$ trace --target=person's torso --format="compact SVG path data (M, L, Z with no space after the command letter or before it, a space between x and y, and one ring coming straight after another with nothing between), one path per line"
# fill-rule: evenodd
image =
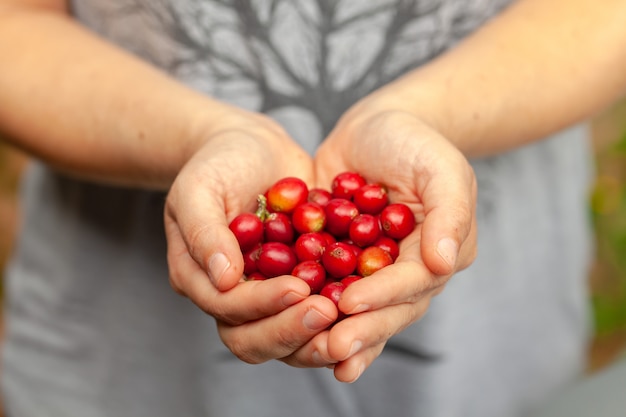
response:
M7 341L5 349L4 390L10 415L23 416L214 416L358 416L409 415L482 417L505 415L520 407L520 397L535 398L576 367L581 344L582 278L587 240L582 204L587 180L584 129L575 129L552 140L495 158L473 162L479 182L479 256L475 264L448 284L448 289L436 299L426 317L390 342L383 354L355 385L338 384L329 370L295 370L275 361L256 367L239 362L222 346L211 319L169 288L162 220L163 194L104 187L67 178L38 163L23 183L24 228L7 277ZM509 2L494 0L319 0L267 1L205 0L74 0L70 6L77 19L103 37L154 64L187 85L212 96L274 117L311 153L347 107L367 93L440 54L479 27ZM529 338L540 337L549 329L542 352L524 353ZM499 401L478 402L471 399L486 391ZM549 354L564 349L558 362ZM535 308L526 311L523 304L531 300ZM529 387L538 376L547 380ZM503 351L520 356L502 358Z

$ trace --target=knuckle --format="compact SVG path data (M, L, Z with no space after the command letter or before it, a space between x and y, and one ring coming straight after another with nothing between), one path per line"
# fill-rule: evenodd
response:
M432 294L433 297L438 295L442 293L446 287L447 283L447 282L434 288Z
M190 226L186 234L185 240L190 253L196 261L200 262L203 268L206 269L208 265L208 260L206 254L200 253L198 252L204 248L204 244L205 238L208 234L209 225L200 223L202 224L195 224Z
M240 338L236 338L231 340L226 344L230 351L240 360L246 363L251 364L260 364L268 360L260 356L260 352L252 348L252 346L244 340Z
M473 209L470 205L466 204L460 204L455 207L455 210L453 216L459 226L458 227L459 234L464 238L469 235L471 230L474 213Z
M462 245L458 265L458 271L465 269L472 265L477 258L478 254L478 246L475 240L475 233L474 236L467 241Z
M231 314L221 303L217 302L208 296L204 297L195 299L194 302L203 312L217 320L227 325L232 326L237 326L243 323Z
M278 356L282 357L286 356L292 353L298 349L301 344L299 340L295 338L292 332L283 330L276 333L275 338L276 345L278 346L280 351L283 352Z

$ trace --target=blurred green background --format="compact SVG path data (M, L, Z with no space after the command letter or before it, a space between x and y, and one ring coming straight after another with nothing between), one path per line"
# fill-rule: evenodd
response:
M589 195L590 211L595 229L597 251L590 277L596 334L590 365L592 369L602 367L623 352L626 345L626 99L596 117L593 122L593 136L597 176L594 186Z
M589 211L595 228L597 244L597 251L594 264L590 274L596 333L590 352L589 370L593 372L609 364L625 351L626 343L626 99L594 118L592 126L594 151L597 173L597 179L593 187L589 192ZM16 191L20 173L27 162L27 158L0 140L0 284L2 270L11 250L12 241L19 223L19 203L16 197ZM2 322L0 315L0 327Z

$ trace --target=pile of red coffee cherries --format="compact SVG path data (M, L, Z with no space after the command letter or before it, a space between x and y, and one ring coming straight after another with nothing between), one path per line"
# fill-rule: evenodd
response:
M414 230L417 222L409 207L400 203L390 203L385 185L369 183L359 173L345 172L334 177L330 190L315 188L309 189L301 179L293 177L283 178L270 187L265 194L258 197L258 207L256 213L241 213L228 225L237 239L244 257L244 273L246 280L262 280L283 275L292 275L302 279L311 287L311 294L322 294L337 303L342 292L348 285L393 263L399 254L398 242Z

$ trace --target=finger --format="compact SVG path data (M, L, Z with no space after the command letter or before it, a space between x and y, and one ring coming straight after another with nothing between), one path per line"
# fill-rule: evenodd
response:
M325 329L337 319L337 311L332 301L322 296L311 296L275 315L261 320L246 323L239 326L231 326L218 321L218 330L224 344L240 359L248 363L261 363L269 360L287 357L303 346L316 335Z
M319 333L301 347L289 355L279 359L283 362L293 367L306 368L332 367L338 362L331 358L328 353L327 345L328 336L329 332L326 330Z
M475 222L476 186L475 178L471 167L461 155L456 158L447 159L435 170L428 176L425 187L422 193L425 215L422 225L422 238L421 254L424 262L432 272L438 275L449 275L458 269L459 255L462 246L474 247L475 253L475 234L471 235L472 226ZM468 242L468 238L474 239ZM468 261L464 258L463 263Z
M230 324L237 324L258 319L275 314L296 303L300 302L310 294L310 288L303 280L289 276L277 277L270 280L242 282L228 291L219 291L209 280L208 276L189 254L183 241L177 229L172 222L165 225L169 229L168 253L167 253L170 272L170 283L177 292L186 296L201 309L211 316Z
M427 296L414 303L405 303L366 312L350 316L334 325L330 330L328 338L328 354L330 358L340 362L345 361L362 351L385 343L388 339L397 334L424 315L430 304L431 297Z
M339 303L339 310L347 314L356 314L365 311L376 310L391 305L416 302L427 294L433 289L443 285L447 280L449 276L436 276L424 265L420 258L420 232L419 228L408 236L402 244L400 254L396 262L378 271L351 284L343 293Z
M386 343L381 343L358 352L346 360L338 363L334 366L334 376L338 381L348 383L353 383L357 381L365 371L382 352Z
M289 141L281 149L281 154L272 145L265 146L259 141L244 135L225 135L221 138L212 140L211 146L198 152L182 171L168 196L166 212L179 226L182 237L193 259L206 271L217 289L226 290L235 286L241 277L243 269L243 260L237 240L228 227L228 222L241 212L252 209L257 196L265 190L276 180L287 174L301 177L306 181L311 182L312 163L307 155L297 146Z
M458 258L456 263L457 267L455 273L468 267L473 263L477 256L478 245L477 242L477 222L476 217L477 216L473 215L473 220L471 224L469 233L463 244L462 244L460 249Z
M212 182L210 186L187 185L181 180L176 189L168 195L165 211L165 223L173 226L166 230L169 240L173 234L178 234L185 247L177 247L178 255L187 250L197 264L207 273L210 280L217 289L224 290L231 288L238 283L243 274L243 260L237 240L228 227L225 206L221 197L224 192L216 182Z
M381 343L371 347L363 349L344 361L339 362L329 357L327 348L329 331L325 331L318 334L305 345L289 356L280 360L291 366L297 367L318 368L325 367L333 370L336 379L341 382L354 383L382 352L386 343Z

